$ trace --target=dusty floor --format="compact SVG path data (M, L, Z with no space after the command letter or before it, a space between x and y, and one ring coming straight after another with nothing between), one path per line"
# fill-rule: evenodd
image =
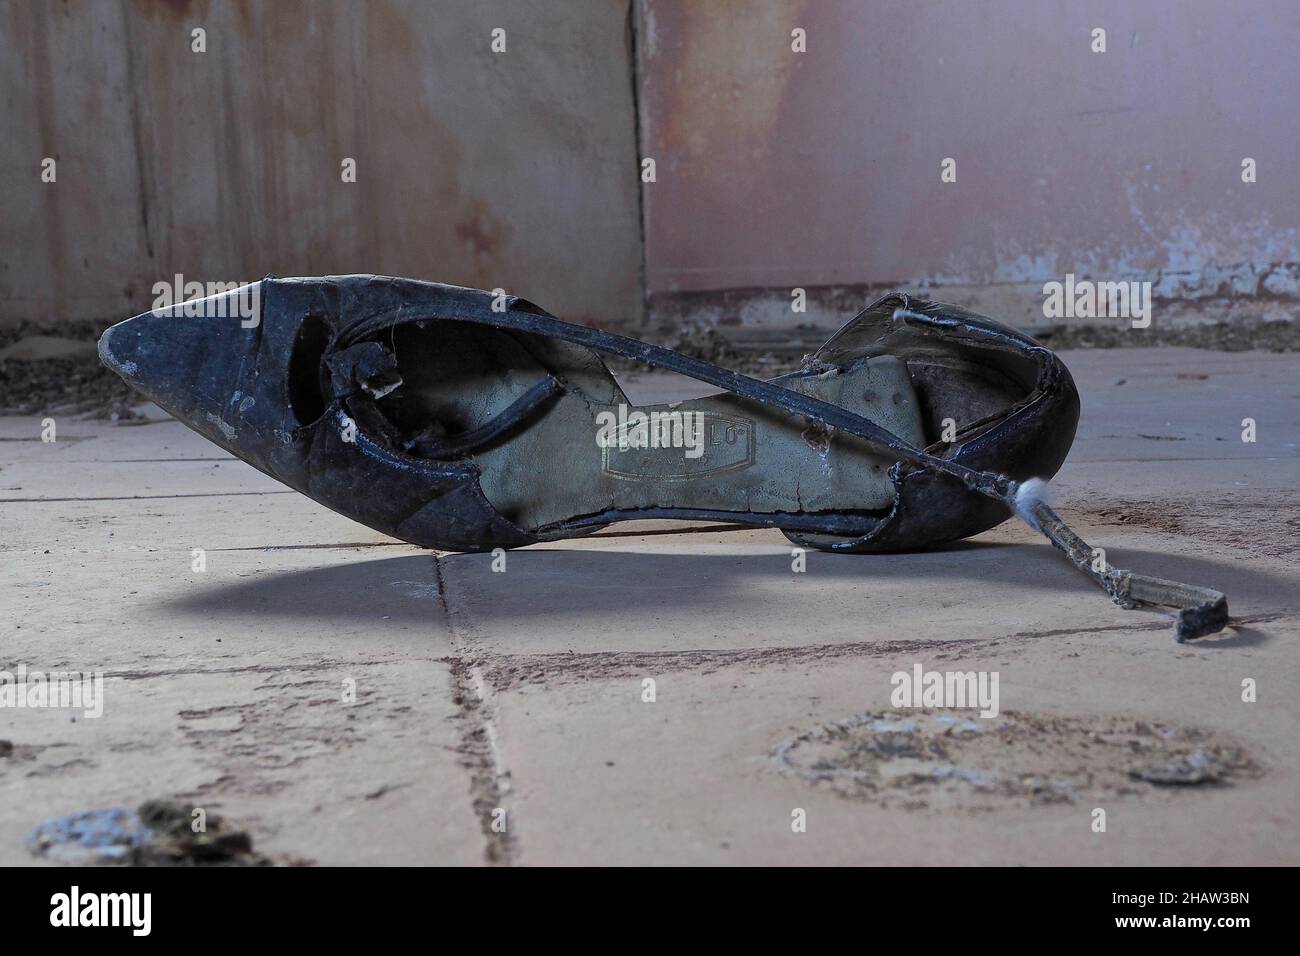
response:
M0 418L4 638L0 669L105 670L104 714L0 708L0 864L37 863L23 839L49 817L164 798L204 807L250 832L260 853L323 863L1300 863L1300 499L1300 355L1165 348L1065 353L1085 401L1079 439L1057 483L1060 511L1117 565L1226 590L1237 625L1216 639L1176 646L1167 619L1115 608L1030 531L1010 523L954 549L899 557L807 555L807 572L792 573L790 547L777 532L624 524L591 538L510 553L499 573L491 555L436 555L387 540L288 491L170 420L132 426L57 416L57 442L43 443L39 416ZM891 675L920 663L927 670L998 671L1001 714L987 721L970 712L900 712L890 707ZM633 397L662 396L664 381L642 374ZM1256 419L1258 442L1240 440L1245 417ZM1243 680L1256 681L1258 701L1242 702ZM1106 832L1094 832L1095 809L1106 810Z
M99 362L94 343L115 320L70 322L24 322L0 326L0 416L23 416L45 412L89 415L116 421L131 419L138 397L117 375ZM1263 316L1258 307L1214 303L1185 308L1181 319L1171 319L1138 335L1124 323L1077 323L1030 330L1052 349L1130 348L1137 345L1176 346L1223 351L1300 352L1300 322L1291 317L1292 310L1277 304ZM765 379L799 368L803 355L815 351L835 329L806 326L781 331L715 327L699 321L659 321L639 330L627 330L641 338ZM643 367L626 359L611 358L608 363L621 374L640 375Z

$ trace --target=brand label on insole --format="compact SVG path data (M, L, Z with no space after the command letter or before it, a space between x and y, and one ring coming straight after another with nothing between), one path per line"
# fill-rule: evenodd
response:
M604 411L597 414L597 441L602 453L603 473L615 478L637 480L692 480L709 475L746 469L755 461L755 426L751 420L704 411L662 410L643 411L620 406L616 410Z

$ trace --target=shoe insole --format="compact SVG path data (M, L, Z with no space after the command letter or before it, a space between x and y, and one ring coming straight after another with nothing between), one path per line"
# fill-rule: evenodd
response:
M671 404L632 406L603 364L588 350L557 342L462 326L464 335L427 337L441 343L435 350L408 334L391 342L405 382L380 406L402 431L414 432L438 420L454 435L484 425L550 373L560 379L567 389L511 436L471 456L481 471L480 486L494 507L518 526L533 530L580 516L616 510L679 509L768 514L864 512L889 508L894 489L887 473L894 459L873 453L862 440L728 393ZM905 363L885 354L843 371L785 377L783 385L861 414L914 445L925 445L921 414Z

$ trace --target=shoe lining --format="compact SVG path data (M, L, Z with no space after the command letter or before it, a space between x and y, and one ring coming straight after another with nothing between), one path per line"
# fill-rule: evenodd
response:
M433 321L394 330L384 336L397 360L404 383L378 405L401 436L433 431L450 437L483 427L551 373L566 389L529 427L473 455L485 496L507 519L530 531L594 514L706 512L738 516L827 515L828 527L836 515L886 510L893 502L893 486L887 474L893 460L872 452L865 442L739 396L726 393L669 405L632 406L604 365L590 350L539 336L455 323ZM884 354L842 370L786 377L781 384L859 413L911 443L925 445L922 412L905 363Z

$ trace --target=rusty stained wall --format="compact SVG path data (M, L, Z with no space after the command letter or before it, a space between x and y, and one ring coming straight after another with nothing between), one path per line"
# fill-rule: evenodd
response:
M153 284L181 272L189 280L226 282L278 275L377 272L510 290L571 319L612 325L638 317L642 303L629 2L438 2L147 2L143 0L18 0L0 5L0 86L4 98L0 166L0 320L121 317L150 306ZM41 158L57 158L57 184L40 183ZM206 28L207 53L190 52L190 30ZM342 158L357 159L357 183L341 182ZM507 53L490 52L491 30L507 30Z
M802 0L638 0L638 27L642 149L657 160L657 182L644 186L647 284L653 309L705 290L748 289L752 295L695 296L724 321L791 322L790 287L866 290L937 285L934 297L1023 313L1042 307L1041 283L1064 275L1153 280L1156 294L1176 298L1218 294L1295 296L1300 275L1300 123L1296 123L1300 6L1290 0L1155 2L994 0L990 3ZM940 163L947 156L957 159L957 183L940 183ZM1242 157L1258 160L1258 183L1241 183ZM1107 53L1090 52L1092 28L1107 29ZM791 52L791 29L807 30L807 53Z

